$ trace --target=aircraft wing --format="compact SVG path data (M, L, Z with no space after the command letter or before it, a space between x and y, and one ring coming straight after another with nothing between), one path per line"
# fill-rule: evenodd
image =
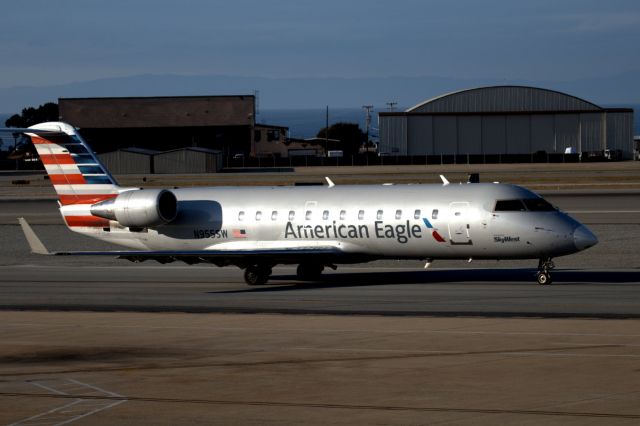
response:
M308 260L313 256L314 261L320 259L329 262L340 257L352 256L333 246L298 247L284 248L266 248L222 250L170 251L165 250L157 251L124 250L104 251L68 251L50 252L44 245L24 218L18 218L20 225L29 245L31 252L35 254L61 256L114 256L136 262L141 262L147 260L155 260L161 263L169 263L175 261L181 261L190 264L207 262L222 266L227 265L252 265L260 261L276 263L297 263Z

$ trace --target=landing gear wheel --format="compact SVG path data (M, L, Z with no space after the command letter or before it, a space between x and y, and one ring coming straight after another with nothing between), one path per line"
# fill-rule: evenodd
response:
M244 275L244 279L247 284L253 286L258 285L262 285L266 284L272 272L271 268L262 266L250 266L245 269Z
M308 264L302 263L297 268L297 275L298 279L308 281L313 281L319 279L324 269L324 265L314 264Z
M548 285L552 284L552 281L551 274L547 272L538 272L536 277L537 279L538 284L543 285Z
M536 278L538 284L543 285L548 285L552 284L552 279L550 271L551 269L555 268L555 265L550 257L545 259L539 259L538 272Z

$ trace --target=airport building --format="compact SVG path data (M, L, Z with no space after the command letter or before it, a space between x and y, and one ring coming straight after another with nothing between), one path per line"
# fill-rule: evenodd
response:
M59 98L59 119L79 128L82 135L97 152L110 152L132 147L160 151L167 151L181 148L194 147L220 151L223 157L231 157L235 155L257 156L262 151L261 146L285 141L288 127L256 124L255 96L251 95L233 96L132 97L104 98Z
M559 92L540 88L519 86L498 86L471 89L444 95L423 102L403 112L380 112L379 117L380 140L379 153L402 156L439 155L476 155L554 153L576 152L585 155L604 155L606 149L624 159L633 159L633 110L625 108L604 108L574 96Z

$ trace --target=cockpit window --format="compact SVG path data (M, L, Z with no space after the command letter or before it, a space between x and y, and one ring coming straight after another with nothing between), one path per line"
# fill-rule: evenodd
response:
M494 211L498 212L501 211L505 212L508 211L526 211L525 207L521 200L498 200L495 206Z
M557 210L551 204L542 198L535 198L531 199L524 199L523 201L529 211L552 211Z

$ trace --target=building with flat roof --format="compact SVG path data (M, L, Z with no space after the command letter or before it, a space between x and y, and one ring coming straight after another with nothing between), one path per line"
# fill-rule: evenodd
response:
M626 108L604 108L574 96L559 92L540 88L520 86L496 86L464 90L440 96L423 102L405 111L379 113L380 144L378 152L394 155L473 155L563 153L569 148L582 154L602 153L606 150L619 151L623 159L633 159L633 110Z
M59 98L59 119L79 128L82 135L97 152L113 151L125 147L135 147L162 151L190 147L199 147L221 151L223 156L232 156L236 154L256 156L256 144L255 95L239 95L235 96L186 96L162 97L72 98ZM286 133L287 127L278 127Z

